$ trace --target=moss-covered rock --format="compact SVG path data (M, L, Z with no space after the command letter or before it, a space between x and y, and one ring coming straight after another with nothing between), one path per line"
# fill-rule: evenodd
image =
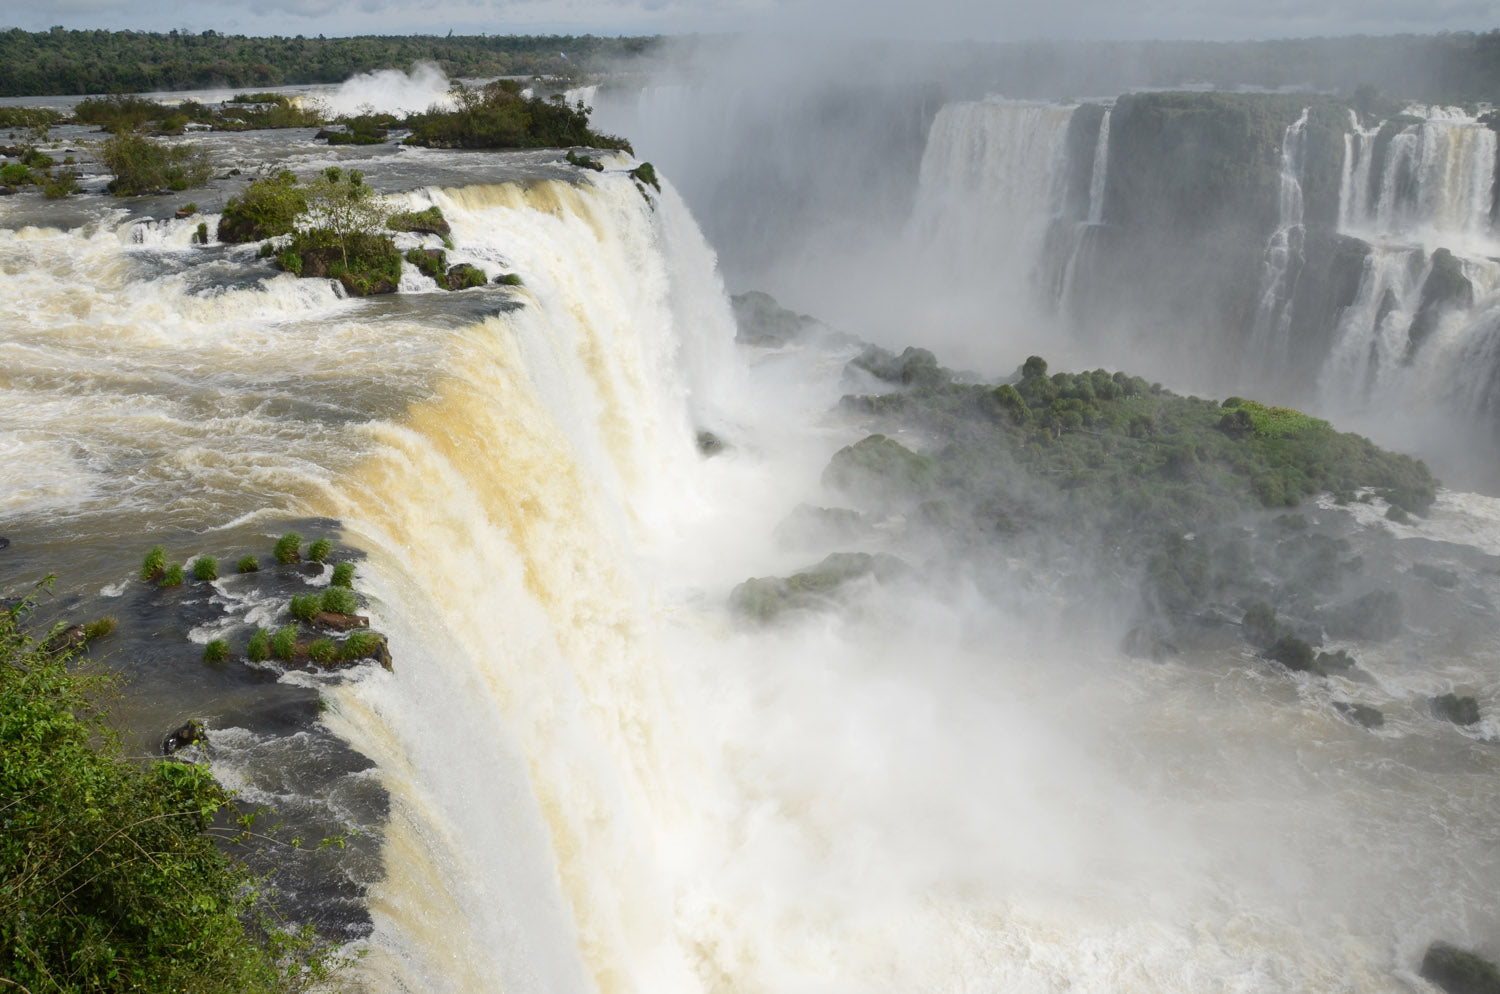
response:
M830 605L841 588L854 581L867 577L887 579L903 571L906 567L899 559L885 554L849 553L833 553L816 565L785 578L767 577L748 580L733 589L729 601L731 608L742 616L761 622L770 622L786 611L816 609Z
M911 451L892 439L876 433L835 453L823 475L823 485L871 504L899 503L917 499L929 492L936 479L936 466L931 458Z

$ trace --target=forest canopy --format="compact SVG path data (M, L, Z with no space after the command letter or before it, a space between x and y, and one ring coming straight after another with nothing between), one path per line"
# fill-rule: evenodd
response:
M15 29L0 33L0 96L130 93L215 87L255 87L341 82L357 73L385 69L409 69L414 62L435 61L451 78L511 75L568 75L597 68L607 60L648 53L659 40L651 37L539 36L366 36L341 38L249 37L205 31L200 34L58 29L33 33Z

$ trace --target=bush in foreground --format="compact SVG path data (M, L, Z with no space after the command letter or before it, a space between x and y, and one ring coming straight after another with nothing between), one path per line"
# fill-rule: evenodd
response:
M238 829L214 828L216 814L231 810L229 798L204 766L172 761L141 764L125 761L99 702L112 688L108 678L76 668L68 653L48 651L25 630L32 599L0 612L0 781L0 811L4 811L5 831L0 832L0 975L17 990L37 992L268 992L301 991L326 978L329 964L317 954L310 932L290 936L271 927L255 878L215 844L212 834L241 839Z

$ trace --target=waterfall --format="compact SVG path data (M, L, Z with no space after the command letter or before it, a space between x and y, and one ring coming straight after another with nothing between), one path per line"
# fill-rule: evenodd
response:
M1285 361L1292 317L1292 298L1304 259L1304 207L1301 178L1305 154L1309 109L1304 108L1297 120L1287 127L1281 148L1278 214L1278 224L1267 244L1262 265L1257 307L1249 342L1257 359L1273 369Z
M1104 195L1107 172L1111 111L1106 109L1101 119L1090 179L1087 224L1102 224L1104 208Z
M993 287L997 282L1013 291L1023 290L1041 256L1049 225L1060 208L1065 169L1065 138L1073 107L992 99L944 106L935 118L922 160L917 193L909 232L934 268L971 286L970 279Z
M1468 248L1493 254L1496 248L1489 231L1497 145L1495 131L1473 119L1448 113L1404 125L1388 122L1366 131L1352 118L1341 188L1341 226L1346 232L1374 239L1406 239L1446 245L1456 251ZM1378 156L1382 160L1378 171L1372 173Z

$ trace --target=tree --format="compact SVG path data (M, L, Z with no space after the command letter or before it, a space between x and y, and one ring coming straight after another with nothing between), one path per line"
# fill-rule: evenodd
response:
M0 978L15 989L37 992L262 992L300 990L326 975L329 962L316 955L311 930L290 934L267 928L266 908L249 871L218 848L211 836L217 815L230 809L230 799L204 766L170 760L143 765L125 761L100 703L111 680L78 664L74 650L54 637L33 639L25 623L36 601L30 598L0 611Z
M364 182L363 175L359 170L350 170L346 175L340 167L332 166L324 170L312 187L309 202L309 217L313 230L327 232L339 249L344 266L348 268L351 252L356 254L385 228L392 212L384 198Z

